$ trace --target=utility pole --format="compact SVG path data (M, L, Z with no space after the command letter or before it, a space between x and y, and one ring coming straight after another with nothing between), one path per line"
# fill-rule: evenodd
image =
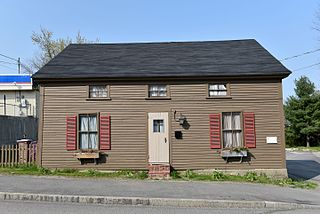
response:
M18 74L21 74L21 67L20 56L18 59Z

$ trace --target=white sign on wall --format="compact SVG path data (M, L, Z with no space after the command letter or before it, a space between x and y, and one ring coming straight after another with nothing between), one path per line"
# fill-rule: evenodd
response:
M277 137L266 137L266 140L267 144L277 144Z

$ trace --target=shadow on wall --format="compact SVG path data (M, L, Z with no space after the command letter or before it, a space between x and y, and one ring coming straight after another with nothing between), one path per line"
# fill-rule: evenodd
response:
M310 160L288 160L286 161L287 165L288 175L290 178L303 180L307 180L320 176L320 163L316 162L318 161Z

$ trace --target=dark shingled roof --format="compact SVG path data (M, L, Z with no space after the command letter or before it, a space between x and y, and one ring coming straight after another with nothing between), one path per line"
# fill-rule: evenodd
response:
M172 77L216 77L253 76L274 76L285 77L292 73L286 68L255 40L250 39L248 40L214 41L192 42L171 42L149 43L97 44L72 44L68 46L58 55L38 71L33 77L36 81L43 79L88 78L111 78Z

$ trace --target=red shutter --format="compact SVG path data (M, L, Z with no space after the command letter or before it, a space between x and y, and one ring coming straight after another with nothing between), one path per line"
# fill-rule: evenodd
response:
M100 150L110 150L111 148L110 131L110 115L104 116L100 115Z
M76 150L77 148L77 116L67 116L66 119L66 149L69 151Z
M209 115L210 123L210 148L213 149L217 149L221 148L221 129L220 114L211 114Z
M243 114L244 118L244 136L245 146L248 148L255 148L256 146L255 128L255 117L254 113L250 112L251 113L247 112Z

